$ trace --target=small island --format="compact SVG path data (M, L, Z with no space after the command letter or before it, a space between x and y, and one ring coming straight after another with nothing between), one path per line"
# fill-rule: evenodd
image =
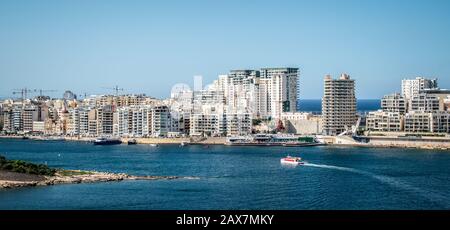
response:
M89 183L131 180L157 180L164 179L168 180L173 179L178 179L181 177L173 176L137 176L120 173L113 173L90 171L55 169L43 164L36 164L20 160L9 160L0 155L0 189L37 186L64 184Z

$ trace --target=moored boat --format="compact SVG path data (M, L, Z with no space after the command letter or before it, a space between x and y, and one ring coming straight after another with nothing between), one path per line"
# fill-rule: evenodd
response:
M94 141L94 145L111 145L120 144L123 142L119 139L113 138L99 138Z
M137 144L137 140L135 139L131 139L127 141L128 146L129 145L133 145Z

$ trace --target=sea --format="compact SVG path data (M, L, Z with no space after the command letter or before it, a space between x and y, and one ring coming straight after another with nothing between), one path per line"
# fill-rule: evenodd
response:
M321 100L319 99L306 99L302 100L297 101L297 107L299 111L306 112L310 112L316 114L320 114L322 109ZM357 101L357 111L362 114L372 111L375 111L381 108L381 100L377 99L360 99L358 100Z
M73 184L9 189L0 190L0 210L199 210L352 210L395 210L450 209L450 151L388 148L341 147L333 146L299 147L236 147L219 145L206 147L198 145L181 147L176 145L162 145L158 147L152 147L148 145L128 145L98 146L86 142L25 140L19 139L0 139L0 154L10 159L19 159L48 165L55 168L90 170L138 175L180 176L184 178L172 180L105 182L107 183ZM302 157L307 163L303 166L287 167L280 164L280 159L288 155Z

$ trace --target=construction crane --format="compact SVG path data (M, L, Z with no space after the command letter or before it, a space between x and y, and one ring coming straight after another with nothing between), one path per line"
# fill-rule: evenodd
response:
M106 87L102 87L102 88L111 90L115 91L115 96L118 96L119 95L119 91L123 91L125 89L121 88L118 88L120 87L116 85L115 87L111 88Z
M24 88L20 89L14 89L13 93L14 95L17 94L21 94L21 97L22 101L25 101L27 97L28 92L29 93L31 93L34 91L32 90L27 88Z
M42 97L43 95L43 93L50 92L57 92L57 90L50 90L38 89L34 89L34 92L39 92L39 96Z

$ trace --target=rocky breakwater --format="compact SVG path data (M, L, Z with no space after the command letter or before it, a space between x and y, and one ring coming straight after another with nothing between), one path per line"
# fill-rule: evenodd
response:
M120 173L111 173L90 171L72 170L58 170L54 176L44 176L32 175L21 173L0 171L0 188L16 188L21 187L44 186L62 184L96 183L101 182L107 182L129 180L160 180L164 179L166 180L177 179L180 177L174 176L137 176Z

